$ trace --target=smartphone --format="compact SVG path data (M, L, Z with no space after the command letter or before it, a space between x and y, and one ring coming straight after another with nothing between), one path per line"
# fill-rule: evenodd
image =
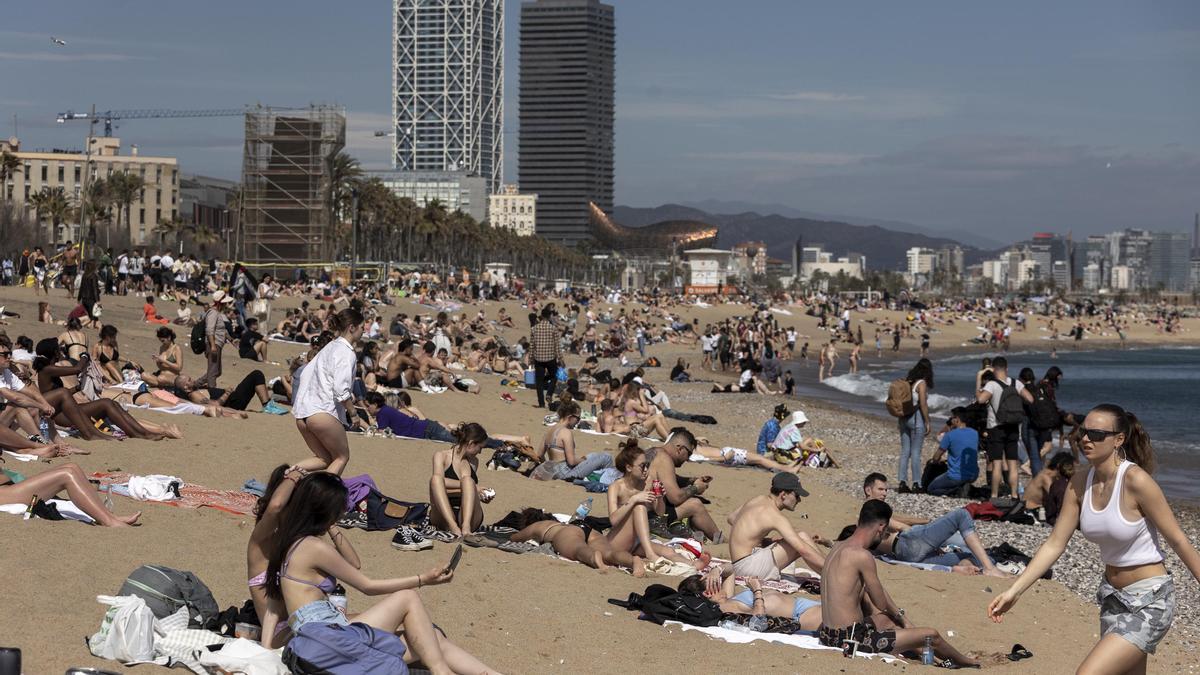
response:
M0 675L21 675L22 662L21 659L21 650L17 648L0 647Z
M459 544L454 551L450 560L446 567L446 572L453 572L460 562L463 554L463 548L462 544Z

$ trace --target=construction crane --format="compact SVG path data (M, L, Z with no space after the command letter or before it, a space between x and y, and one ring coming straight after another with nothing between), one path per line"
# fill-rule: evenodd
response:
M114 121L130 119L187 118L243 116L246 111L245 107L238 109L181 110L157 109L115 110L93 113L68 111L57 115L56 122L62 124L71 121L87 120L94 124L102 121L104 125L104 137L111 137Z

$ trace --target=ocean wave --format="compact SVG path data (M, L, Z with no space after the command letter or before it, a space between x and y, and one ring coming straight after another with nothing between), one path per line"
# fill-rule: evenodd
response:
M861 373L846 374L826 378L822 383L835 389L857 396L868 398L882 403L886 400L890 382L876 378L869 374ZM970 400L965 397L946 396L932 392L928 397L927 401L932 414L947 415L953 408L969 404Z

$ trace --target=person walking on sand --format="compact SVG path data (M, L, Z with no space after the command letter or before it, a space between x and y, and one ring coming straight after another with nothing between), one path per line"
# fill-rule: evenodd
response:
M1101 638L1078 667L1078 673L1145 673L1148 659L1171 627L1176 607L1174 580L1165 567L1160 537L1164 538L1193 576L1200 581L1200 555L1181 528L1159 486L1152 477L1156 458L1148 435L1136 417L1115 404L1103 404L1092 409L1083 422L1082 452L1090 466L1089 472L1078 471L1072 477L1054 529L1015 583L991 601L986 612L997 623L1014 607L1022 594L1060 558L1077 527L1087 539L1098 545L1105 570L1099 589Z
M858 373L858 367L861 356L861 350L862 348L861 341L859 341L854 343L849 356L850 369L850 373Z
M310 471L324 470L340 475L347 465L349 458L349 447L344 424L353 413L352 383L356 372L357 358L354 346L362 336L364 319L359 311L348 307L330 318L330 327L340 335L319 350L311 361L300 368L294 376L293 414L298 429L314 456L299 462L294 466Z

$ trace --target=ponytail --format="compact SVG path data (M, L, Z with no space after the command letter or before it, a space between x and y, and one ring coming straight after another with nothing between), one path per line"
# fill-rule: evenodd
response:
M637 457L645 454L645 451L639 447L637 439L633 438L627 438L620 446L614 465L622 474L627 473L632 466Z
M455 444L461 446L468 443L482 443L488 440L488 434L480 424L473 422L468 422L460 425L452 434L455 440Z
M1125 440L1121 447L1124 452L1125 458L1134 463L1148 473L1153 473L1156 467L1156 460L1150 438L1140 421L1135 415L1114 404L1101 404L1092 409L1092 412L1101 412L1114 417L1114 431L1125 435Z
M363 324L364 318L361 312L353 307L349 307L340 311L329 319L330 328L336 333L343 333L353 326Z

